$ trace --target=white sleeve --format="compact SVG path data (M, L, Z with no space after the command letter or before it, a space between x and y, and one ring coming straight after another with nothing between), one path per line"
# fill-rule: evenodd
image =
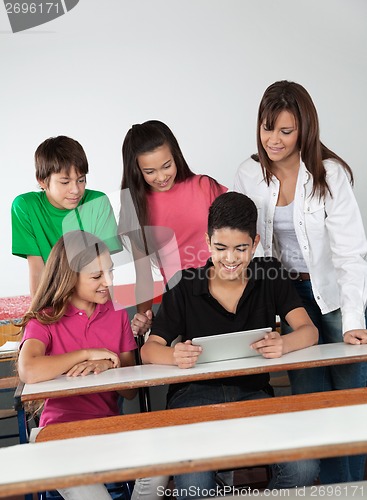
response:
M367 243L363 224L359 208L347 175L343 167L334 163L334 167L327 170L327 180L332 195L326 194L325 201L326 218L325 222L329 237L333 264L336 272L339 288L343 327L343 333L355 329L366 329L365 312L367 301Z
M247 194L244 180L243 169L243 164L241 164L238 168L236 173L235 175L234 182L233 191L238 192L243 194Z

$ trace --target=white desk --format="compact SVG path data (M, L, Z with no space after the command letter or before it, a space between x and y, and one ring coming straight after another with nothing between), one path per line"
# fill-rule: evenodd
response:
M19 343L18 341L6 341L4 344L0 345L0 361L11 361L16 359L18 351Z
M8 350L6 351L0 351L0 362L14 361L16 359L18 352L17 350Z
M118 480L129 480L138 477L163 474L173 474L261 464L304 458L316 458L354 454L367 452L367 404L242 418L237 418L151 429L122 432L112 434L84 437L17 446L0 449L0 497L53 488Z
M91 393L103 390L107 391L169 384L174 383L262 373L330 365L343 364L362 361L367 361L367 345L351 345L343 343L334 343L314 346L287 354L280 358L272 359L266 359L260 356L256 356L249 358L202 364L190 369L181 369L175 366L161 365L149 365L120 368L106 371L100 374L73 378L62 376L49 381L25 385L21 394L22 401Z

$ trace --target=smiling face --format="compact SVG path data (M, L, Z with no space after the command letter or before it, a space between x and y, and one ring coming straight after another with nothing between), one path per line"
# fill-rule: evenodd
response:
M140 169L144 179L153 191L163 192L171 189L174 184L177 173L177 169L174 160L173 156L168 145L166 143L152 151L138 155L137 160Z
M259 235L256 235L254 242L248 233L236 229L224 228L214 230L210 240L207 234L207 240L214 268L214 275L216 279L231 281L242 279L246 274L246 270L254 254L259 241Z
M109 287L111 287L113 282L113 264L109 252L105 251L86 266L79 273L77 282L74 288L74 292L71 299L71 303L78 308L90 313L94 310L96 304L105 304L110 298Z
M262 145L271 161L275 163L288 163L299 162L299 152L297 144L298 138L298 133L297 124L294 115L287 111L282 111L276 120L273 129L269 130L266 123L266 119L260 126L260 138Z
M86 182L86 176L78 174L73 166L71 168L68 174L64 171L57 173L52 173L48 179L42 181L38 180L40 185L45 191L47 198L51 205L59 209L75 209L78 205L85 192Z

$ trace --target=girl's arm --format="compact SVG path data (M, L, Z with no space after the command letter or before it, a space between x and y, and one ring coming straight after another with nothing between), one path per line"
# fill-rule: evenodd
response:
M318 341L318 331L312 322L306 311L302 306L289 312L285 318L288 323L293 330L293 332L285 335L281 335L275 331L266 334L264 339L253 344L251 346L266 358L274 358L281 357L283 354L308 347L317 343Z
M118 355L107 349L87 349L79 350L64 354L48 356L45 355L46 348L44 343L37 339L26 339L23 344L20 351L18 362L19 377L25 383L34 383L52 379L67 372L77 365L86 361L101 360L107 360L111 367L116 367L120 366L120 360Z
M151 310L153 302L154 288L154 284L151 267L150 258L137 248L133 241L131 241L132 250L136 275L136 280L135 293L137 305L137 311L141 320L144 320L138 329L134 329L135 334L143 335L151 326L151 322L152 314ZM146 313L150 311L148 315Z
M121 367L128 366L134 366L135 364L135 355L134 351L130 351L128 352L124 352L120 354L120 359ZM137 389L125 389L127 390L118 391L119 394L125 398L129 400L133 399L136 395L137 393Z

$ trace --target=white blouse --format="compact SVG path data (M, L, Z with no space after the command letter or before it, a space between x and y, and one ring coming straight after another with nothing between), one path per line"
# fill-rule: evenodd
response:
M321 200L317 195L311 196L313 184L312 176L301 160L296 187L293 211L293 221L297 239L310 274L314 296L323 314L341 308L343 324L343 333L355 329L366 329L365 312L367 300L367 243L360 211L345 169L334 160L325 160L326 179L332 195L328 192ZM273 242L273 232L274 214L280 186L278 179L274 175L268 187L264 179L260 163L250 158L239 166L235 177L234 190L245 194L254 201L258 209L258 228L265 256L277 255Z

